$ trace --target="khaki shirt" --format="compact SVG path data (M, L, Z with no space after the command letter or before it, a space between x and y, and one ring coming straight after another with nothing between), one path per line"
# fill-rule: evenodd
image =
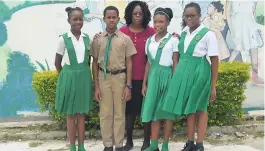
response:
M126 57L129 57L137 53L136 49L133 43L129 37L123 33L119 31L116 31L114 36L111 41L111 45L109 53L109 59L107 65L107 70L110 71L114 71L126 68ZM98 63L100 68L104 68L104 57L106 46L108 39L108 32L103 32L105 33L101 34L99 38L93 40L91 47L90 55L93 57L98 59Z

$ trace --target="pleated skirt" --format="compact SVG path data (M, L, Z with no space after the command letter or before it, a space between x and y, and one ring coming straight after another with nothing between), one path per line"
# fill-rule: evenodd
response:
M211 85L211 67L209 63L205 57L199 57L187 56L183 55L180 59L176 69L173 75L169 89L166 96L164 105L163 106L163 110L178 115L185 115L195 113L198 111L207 111L207 107L209 102L210 97Z
M165 98L172 76L172 68L170 67L157 65L153 67L151 66L148 77L147 90L146 95L143 100L141 116L142 122L146 122L155 121L162 119L175 120L175 115L171 113L162 110L163 105L165 100Z
M91 71L88 65L84 63L79 64L75 66L65 65L64 66L59 76L56 91L56 97L55 108L57 112L57 113L62 114L72 115L78 113L83 114L87 113L92 109L93 99L93 93L92 78Z

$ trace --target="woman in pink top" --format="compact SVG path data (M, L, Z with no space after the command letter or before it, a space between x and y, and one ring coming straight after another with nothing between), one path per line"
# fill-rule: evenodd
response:
M137 50L137 54L132 57L132 63L133 61L132 68L133 72L132 79L132 99L126 103L126 125L127 141L124 147L125 151L131 150L133 147L132 135L136 116L139 116L141 113L142 103L143 97L141 93L142 88L142 84L144 76L145 67L147 59L145 52L145 44L147 39L155 33L154 29L148 26L151 19L151 14L146 3L142 1L131 1L127 6L125 10L125 16L124 16L127 25L120 28L120 31L129 36L133 42ZM143 123L144 127L144 141L141 150L148 148L150 144L150 136L151 130L150 123Z

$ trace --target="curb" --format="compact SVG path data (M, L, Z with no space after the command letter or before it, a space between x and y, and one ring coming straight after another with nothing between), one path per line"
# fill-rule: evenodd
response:
M0 140L55 140L60 139L58 140L63 140L67 139L67 132L63 131L54 131L42 132L26 131L24 132L16 133L0 132ZM213 126L208 128L208 134L215 133L229 134L233 134L237 132L241 132L250 134L259 133L264 133L264 124L250 124L246 125L226 126ZM176 136L186 134L186 130L185 128L181 128L172 133ZM143 130L136 129L134 132L133 136L136 137L140 137L144 134ZM96 137L101 137L100 131L98 130L94 133ZM90 135L90 134L87 130L85 133L86 139L89 139Z

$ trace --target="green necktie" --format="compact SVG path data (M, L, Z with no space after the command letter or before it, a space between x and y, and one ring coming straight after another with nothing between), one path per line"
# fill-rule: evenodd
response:
M108 62L109 57L109 53L111 46L111 41L114 36L114 34L110 35L112 36L108 36L108 39L105 51L104 58L104 79L106 79L107 64Z

